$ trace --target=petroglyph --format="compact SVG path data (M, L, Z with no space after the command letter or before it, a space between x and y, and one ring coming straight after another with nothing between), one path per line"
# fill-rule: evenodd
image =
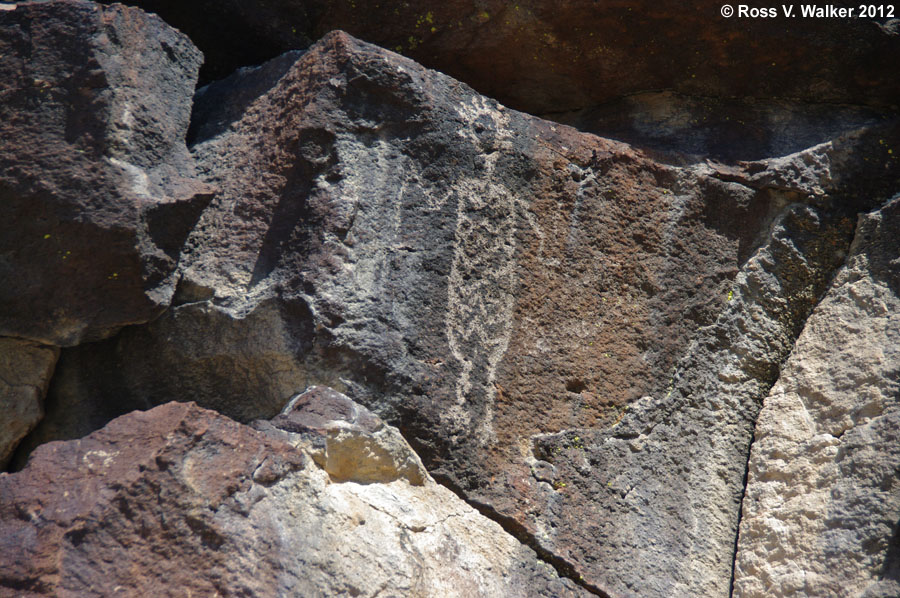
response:
M454 254L448 287L447 335L452 355L463 367L456 384L456 395L459 412L452 414L468 422L474 416L462 407L473 397L479 395L487 397L485 411L477 415L477 439L486 444L493 436L493 406L496 390L493 384L497 367L507 350L512 330L515 286L517 282L515 258L517 221L520 203L509 189L490 180L501 151L511 149L512 145L507 116L485 98L473 97L471 103L460 105L459 115L471 125L459 130L461 136L489 151L484 157L485 177L461 182L456 188L457 221L454 242ZM474 131L486 129L488 134L478 138Z

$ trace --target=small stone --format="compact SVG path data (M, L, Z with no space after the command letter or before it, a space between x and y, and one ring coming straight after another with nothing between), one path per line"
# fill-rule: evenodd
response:
M326 387L313 386L291 400L280 415L271 421L274 426L290 432L304 432L325 437L325 452L320 458L322 467L336 480L363 483L386 483L402 478L414 485L423 485L429 477L419 458L396 428L386 425L374 414L345 395Z

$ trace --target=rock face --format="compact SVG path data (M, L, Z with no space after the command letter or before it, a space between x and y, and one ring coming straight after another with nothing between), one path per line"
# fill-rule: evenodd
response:
M174 290L173 275L181 245L210 197L210 189L193 177L193 166L184 143L194 83L202 56L186 37L151 15L123 6L104 8L90 2L70 1L25 3L0 12L0 202L4 213L0 229L0 333L64 347L105 337L124 325L148 321L162 312Z
M136 412L83 439L39 447L25 471L0 475L0 590L23 596L102 596L249 595L356 596L397 595L420 596L587 596L493 523L427 477L417 486L400 477L389 483L335 482L310 456L308 439L285 431L260 432L190 404L169 403L145 413ZM385 425L375 418L366 425Z
M37 425L43 415L43 400L59 353L59 349L43 346L33 342L4 338L0 338L0 412L4 416L0 425L0 468L4 469L19 441Z
M257 65L287 50L303 48L335 28L410 57L424 65L465 81L479 92L512 107L640 147L695 154L701 159L752 160L785 155L822 143L865 124L900 115L898 84L891 71L900 49L900 20L892 17L893 8L874 6L875 14L861 14L868 7L852 4L853 18L825 18L801 14L813 5L795 6L791 17L785 16L783 7L765 7L778 15L742 15L740 5L734 18L721 17L722 3L705 0L688 8L676 1L523 0L454 0L447 2L392 0L362 3L351 0L132 0L128 2L158 13L191 36L207 56L201 76L206 82L228 76L239 66Z
M754 247L756 231L738 230L717 218L737 188L737 209L763 228L778 201L700 173L663 166L624 146L504 109L459 84L397 56L338 34L329 37L300 59L294 54L201 91L197 99L194 153L210 180L224 189L189 240L176 308L148 326L125 330L115 341L66 351L52 400L68 404L73 393L111 404L133 396L126 409L162 401L169 390L247 421L277 413L295 391L315 382L351 390L402 422L402 413L422 410L437 421L460 421L443 436L462 434L472 416L488 425L497 383L515 411L508 419L544 420L530 410L530 388L564 399L552 411L556 429L615 419L609 408L666 387L675 356L699 323L709 323L726 300L731 279ZM115 371L122 384L88 372L97 367ZM505 378L498 377L503 356L512 361ZM672 345L645 347L647 335ZM242 381L229 374L235 366L247 374ZM700 251L678 239L695 238ZM683 321L682 308L698 321Z
M312 378L297 360L307 351L310 325L305 308L298 314L291 304L268 300L243 318L224 317L216 308L204 301L173 307L149 325L126 328L112 340L82 345L62 352L46 401L48 415L23 443L17 466L24 466L24 458L36 445L49 440L79 438L101 427L119 415L167 402L166 397L176 395L216 409L244 423L277 415L292 396L314 382L341 384L337 378L321 376Z
M741 598L795 596L873 597L900 595L897 525L900 520L900 244L900 199L895 199L882 208L861 218L849 259L820 304L815 309L760 413L751 455L735 571L734 596Z
M176 394L246 421L275 415L296 391L310 384L327 384L349 395L401 429L436 476L594 591L615 596L728 596L747 456L757 412L805 321L847 253L856 212L897 186L896 124L866 129L785 157L728 167L703 163L679 167L663 164L627 146L506 109L447 77L341 33L330 34L304 54L288 54L257 69L244 70L197 93L191 150L206 181L222 189L186 242L176 306L165 317L102 343L65 351L48 400L48 418L30 442L78 436L115 414L152 405Z
M900 137L897 22L886 19L726 19L707 1L688 10L676 3L452 1L441 6L309 0L136 1L165 13L212 53L208 73L231 74L194 92L200 53L185 36L139 9L73 0L0 4L0 460L21 472L0 475L0 591L25 596L190 595L742 597L811 595L884 598L900 596L900 451L900 320ZM477 89L584 130L512 110L444 74L338 31L249 69L232 67L302 45L339 24L462 77Z
M551 119L577 127L581 130L623 141L651 150L691 155L696 160L712 159L732 163L743 160L758 160L789 155L832 140L859 128L875 125L885 120L884 112L870 107L855 105L818 104L787 99L700 97L666 91L635 94L599 105L567 113L554 113Z

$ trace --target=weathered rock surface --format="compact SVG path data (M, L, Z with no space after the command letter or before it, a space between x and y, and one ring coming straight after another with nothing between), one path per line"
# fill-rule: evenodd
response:
M689 5L673 0L656 1L532 0L452 0L443 2L392 0L364 3L353 0L200 0L188 3L171 0L132 0L190 34L208 57L207 76L215 80L231 73L236 67L259 63L286 50L298 48L334 29L342 29L362 39L398 51L472 85L475 89L512 107L534 113L552 113L588 107L640 92L668 89L683 94L716 98L792 99L815 104L858 104L897 108L900 84L892 74L900 48L897 20L886 13L862 18L856 4L854 18L803 18L798 4L791 19L780 13L775 18L721 17L722 2L706 0Z
M895 58L900 52L896 22L719 18L719 4L550 3L450 2L439 6L308 1L155 3L190 28L209 14L197 41L213 50L209 73L299 46L337 25L420 58L514 105L663 151L653 154L510 110L450 78L340 32L199 90L184 145L200 54L183 35L137 9L55 0L0 10L0 402L0 463L37 420L59 346L66 345L47 393L47 418L18 451L18 467L37 444L89 434L120 414L180 399L196 401L255 427L191 406L171 404L117 420L83 440L39 446L24 472L0 478L0 588L22 595L310 594L488 595L728 596L749 454L750 471L734 575L734 595L900 596L898 273L899 199L855 222L900 189ZM635 40L652 49L636 57Z
M0 337L0 413L2 417L0 428L0 469L4 469L19 441L35 427L43 415L43 401L59 352L58 348L43 346L32 342Z
M193 166L184 141L201 54L187 39L154 16L123 6L105 8L90 2L67 0L22 4L0 12L0 204L3 210L0 232L0 334L64 346L106 337L123 325L147 321L160 314L174 291L173 274L182 243L210 198L210 188L193 177Z
M167 402L173 395L213 408L245 423L277 415L292 396L314 382L339 385L340 381L334 377L310 375L299 361L308 350L311 326L307 309L300 304L298 314L291 302L277 303L271 300L264 302L244 318L225 317L212 305L202 302L178 306L169 310L149 325L127 327L112 340L75 347L62 352L46 401L47 414L33 434L25 439L14 464L21 468L28 453L38 445L49 440L80 438L101 427L114 418L136 409L144 409Z
M900 595L898 524L900 520L900 199L895 199L881 209L861 217L850 257L821 303L815 309L760 413L750 460L735 570L734 596L743 598L795 596L871 597Z
M95 421L179 395L245 420L274 416L295 391L310 384L326 384L346 393L398 427L419 451L432 473L585 583L612 596L728 596L745 467L756 414L805 321L849 247L856 211L897 188L896 124L854 133L793 155L730 167L701 163L683 168L662 164L627 146L506 109L455 81L398 56L335 32L302 54L293 53L200 90L192 129L193 153L206 180L222 189L186 243L176 308L150 325L126 329L116 339L63 352L48 400L48 419L30 441L77 436L88 430L68 413L96 413Z
M306 438L283 431L261 432L190 404L171 403L146 412L136 412L111 422L107 427L81 440L45 445L36 451L26 469L16 474L0 474L0 592L18 596L322 596L587 596L536 558L534 554L450 492L429 479L416 486L401 478L389 483L336 483L311 459Z

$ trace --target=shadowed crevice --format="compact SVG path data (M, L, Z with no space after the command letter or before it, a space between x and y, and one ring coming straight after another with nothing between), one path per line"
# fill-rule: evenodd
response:
M756 439L755 432L761 413L765 406L765 400L778 380L781 370L793 354L806 323L826 296L838 272L846 265L850 249L856 239L859 230L854 230L853 234L843 247L839 246L834 249L834 255L844 255L843 260L824 275L825 282L821 287L814 303L797 323L794 328L793 345L778 365L778 375L767 381L768 387L763 394L759 410L756 414L753 428L754 432L747 447L740 501L735 529L734 547L732 557L731 576L729 586L729 598L733 598L736 579L736 567L740 541L741 523L744 512L744 503L747 493L749 478L749 471L753 445ZM897 540L896 532L893 540Z
M482 515L498 524L509 534L515 538L522 544L534 551L539 559L554 568L558 575L562 578L568 579L579 587L596 596L603 598L613 598L601 588L584 580L574 564L542 547L537 538L518 521L514 518L501 514L489 505L473 499L468 496L449 479L439 475L435 480L450 490Z

